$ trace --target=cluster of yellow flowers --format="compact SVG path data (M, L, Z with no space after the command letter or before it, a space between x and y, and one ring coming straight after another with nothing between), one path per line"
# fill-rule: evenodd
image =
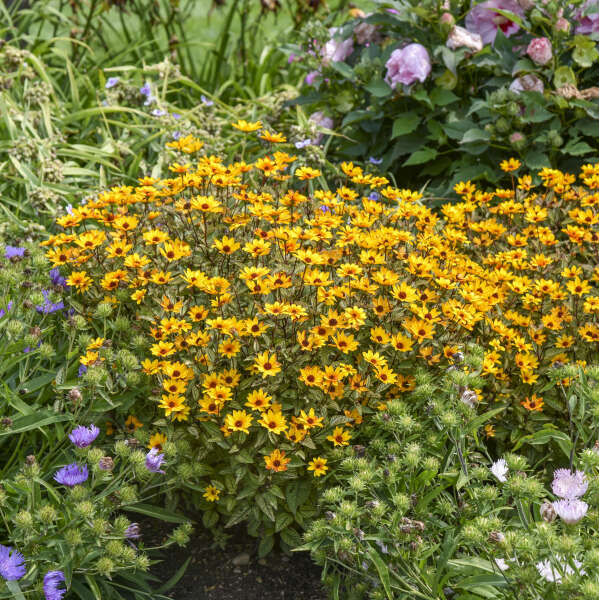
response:
M259 438L265 468L274 472L305 466L317 476L327 472L326 447L347 445L365 415L385 408L385 400L414 389L413 367L418 363L448 365L467 340L485 346L483 369L486 385L479 393L479 402L513 397L509 411L542 411L544 400L531 392L554 362L583 361L599 342L598 243L599 166L584 166L579 186L575 176L550 169L541 170L538 187L529 175L516 176L521 164L513 159L500 165L512 178L512 187L485 192L469 181L455 186L461 201L445 204L438 212L424 205L418 192L391 186L388 180L347 162L340 165L345 179L332 189L325 184L319 170L305 166L293 169L297 157L277 150L252 162L225 164L214 155L172 164L170 179L141 178L138 185L115 187L56 221L65 231L45 241L53 266L69 266L68 283L83 305L115 304L151 337L149 356L142 362L145 373L156 378L164 392L155 401L156 410L174 423L194 421L211 441L216 433L239 446ZM182 156L199 150L200 141L187 137L169 145ZM102 349L95 345L80 360L86 366L102 363ZM237 129L256 131L248 123Z

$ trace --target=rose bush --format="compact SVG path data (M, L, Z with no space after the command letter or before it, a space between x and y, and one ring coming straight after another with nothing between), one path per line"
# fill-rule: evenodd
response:
M309 72L300 96L293 101L309 113L318 111L332 120L334 133L327 150L332 157L350 159L373 157L398 178L429 186L433 193L444 194L459 180L497 181L494 166L503 159L516 155L529 169L558 166L566 170L578 169L583 162L598 159L599 108L598 103L596 33L599 29L599 7L592 2L544 3L510 0L489 0L476 4L464 1L409 0L391 9L386 2L369 15L352 9L353 18L335 29L334 44L346 50L336 58L323 60L323 49L330 45L328 30L313 23L308 26L300 43L290 48L295 62Z

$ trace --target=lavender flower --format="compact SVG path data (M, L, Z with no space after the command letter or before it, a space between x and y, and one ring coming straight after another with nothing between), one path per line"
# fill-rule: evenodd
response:
M150 113L154 116L159 117L164 116L168 114L167 111L157 108Z
M178 113L172 113L171 115L175 120L179 120L181 117L182 116Z
M380 165L383 161L383 158L379 159L371 156L368 161L372 164L376 165Z
M66 592L66 588L59 588L60 584L65 581L65 574L61 571L56 570L47 572L43 581L43 589L46 600L61 600Z
M5 248L5 258L9 259L16 258L20 258L24 257L25 251L26 249L23 247L15 247L8 245Z
M138 523L131 523L127 528L124 534L124 537L128 539L139 539L141 536L141 531Z
M492 474L501 482L506 482L506 474L508 473L509 469L505 460L505 459L501 458L493 463L490 468Z
M164 460L164 454L159 454L159 450L157 448L153 448L146 454L145 466L150 472L165 473L164 471L160 469L161 466Z
M53 268L49 273L50 279L53 285L62 287L66 288L70 287L66 283L66 279L61 275L58 268Z
M214 105L214 102L203 95L201 95L201 100L204 105L208 107Z
M552 485L553 493L560 498L571 499L576 499L583 495L587 490L588 484L585 473L579 470L573 473L568 469L562 469L555 470Z
M16 550L14 550L10 547L0 545L0 574L5 580L9 581L18 580L26 573L26 569L24 565L24 558L22 554Z
M49 296L49 290L42 290L42 294L44 298L44 305L36 305L36 312L43 314L51 314L57 311L65 308L63 300L56 303L50 301Z
M553 507L558 516L567 524L574 524L581 520L586 514L588 510L588 505L586 502L576 499L566 499L554 502L553 503Z
M6 307L6 309L0 309L0 318L4 317L13 307L13 301L9 301Z
M295 147L298 149L301 149L307 146L312 145L312 140L308 138L304 140L301 140L295 143Z
M320 74L321 73L317 70L313 70L308 73L305 78L305 84L310 86L314 84L314 82L316 79Z
M86 372L87 374L87 366L83 365L80 365L78 371L78 377L82 377Z
M105 88L105 89L109 89L117 85L119 81L119 77L111 77L106 81Z
M369 199L373 201L377 201L380 199L380 195L376 192L371 192L368 196Z
M84 482L88 479L88 470L87 465L82 465L81 467L75 463L72 463L58 470L54 477L54 480L61 484L65 485L69 487L73 487Z
M99 428L92 424L89 428L84 426L78 426L69 434L69 438L74 445L79 448L83 448L88 446L96 439L100 432Z
M147 82L140 88L140 92L144 97L145 95L146 99L143 104L146 106L150 105L152 103L156 100L154 96L153 96L151 92L151 88L149 82Z

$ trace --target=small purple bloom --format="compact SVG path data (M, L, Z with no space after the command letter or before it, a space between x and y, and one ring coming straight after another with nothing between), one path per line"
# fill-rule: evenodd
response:
M159 117L167 115L167 111L161 110L163 109L156 108L150 113L154 116Z
M0 309L0 318L4 317L13 307L13 300L9 301L6 307L6 309Z
M151 88L149 82L146 82L140 89L140 93L143 95L147 97L151 96Z
M201 99L202 103L206 106L210 106L214 105L214 102L203 95L201 95Z
M84 365L80 365L78 371L78 377L82 377L87 371L87 366Z
M22 554L16 550L13 550L12 547L7 547L0 544L0 574L5 580L10 581L18 580L26 573L26 569L24 565L24 558Z
M105 89L109 89L115 86L119 81L119 77L111 77L106 81L105 88Z
M60 286L66 288L68 287L66 283L66 279L61 275L58 268L53 268L55 269L50 270L49 274L52 284L56 286Z
M179 131L177 130L173 132L172 133L172 137L174 140L178 140L181 136L183 134Z
M313 70L306 75L305 80L305 84L310 86L314 84L315 79L320 75L320 72L316 70Z
M55 481L66 486L73 487L84 482L88 479L88 470L87 465L83 465L80 467L77 463L72 463L58 470L54 477Z
M417 43L412 43L403 48L394 50L386 64L387 72L385 79L390 86L394 89L400 83L406 85L410 85L416 81L424 82L431 71L431 63L429 54L425 47Z
M330 209L325 205L321 205L320 208L323 213L330 212Z
M307 146L312 145L312 140L308 138L304 140L301 140L295 143L295 147L298 149L301 149Z
M374 201L378 201L380 197L380 195L376 192L371 192L368 197L370 200Z
M148 470L152 472L165 473L160 468L164 460L164 454L159 454L159 450L156 448L152 448L146 455L145 465Z
M179 120L181 117L182 116L178 113L172 113L171 115L175 120Z
M138 523L131 523L126 530L124 534L124 537L128 539L139 539L141 536L141 531Z
M288 58L288 64L290 64L294 62L296 57L295 54L291 53Z
M16 258L16 257L20 258L24 257L25 251L26 249L23 247L15 247L8 245L5 248L5 258L9 259Z
M72 215L73 215L73 208L71 204L68 204L66 208L66 210L67 214Z
M56 303L50 301L49 296L49 290L42 290L42 294L44 298L44 305L36 305L36 311L41 314L51 314L57 311L65 308L63 300Z
M65 588L59 587L61 583L65 581L65 574L61 571L56 570L47 572L43 581L43 589L46 600L61 600L67 590Z
M380 165L383 161L383 159L378 159L374 157L371 156L368 161L372 164L376 165Z
M92 424L89 428L83 426L79 426L73 429L70 435L69 433L69 438L76 447L83 448L88 446L96 439L100 432L99 428Z

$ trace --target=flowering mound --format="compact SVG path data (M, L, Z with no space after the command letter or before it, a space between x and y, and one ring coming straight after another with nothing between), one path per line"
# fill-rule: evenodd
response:
M547 169L539 173L542 184L534 186L530 175L514 176L519 161L506 161L501 167L512 176L512 187L484 193L468 181L455 187L462 201L443 206L439 214L422 204L420 194L390 186L387 178L368 175L351 163L341 164L347 182L329 190L318 170L305 166L293 169L296 157L277 151L254 162L225 165L217 157L201 157L195 164L172 163L170 179L142 178L137 186L115 187L56 221L67 231L50 238L48 255L54 265L69 265L67 281L83 311L107 315L113 310L130 319L131 333L148 337L148 351L142 367L161 390L140 401L138 414L154 420L170 440L186 435L206 467L199 491L223 513L265 524L269 534L282 529L310 515L308 482L330 468L333 447L348 445L361 421L416 385L412 373L417 362L447 367L467 341L476 341L486 349L482 369L484 385L463 395L471 406L506 399L500 423L487 427L487 435L522 437L543 422L567 419L567 407L558 387L548 386L542 397L536 387L555 380L554 364L586 359L599 341L596 252L597 167L585 166L580 188L574 176ZM99 337L79 360L89 369L106 369L107 344ZM177 150L193 154L201 145L194 139L182 139L172 144Z

